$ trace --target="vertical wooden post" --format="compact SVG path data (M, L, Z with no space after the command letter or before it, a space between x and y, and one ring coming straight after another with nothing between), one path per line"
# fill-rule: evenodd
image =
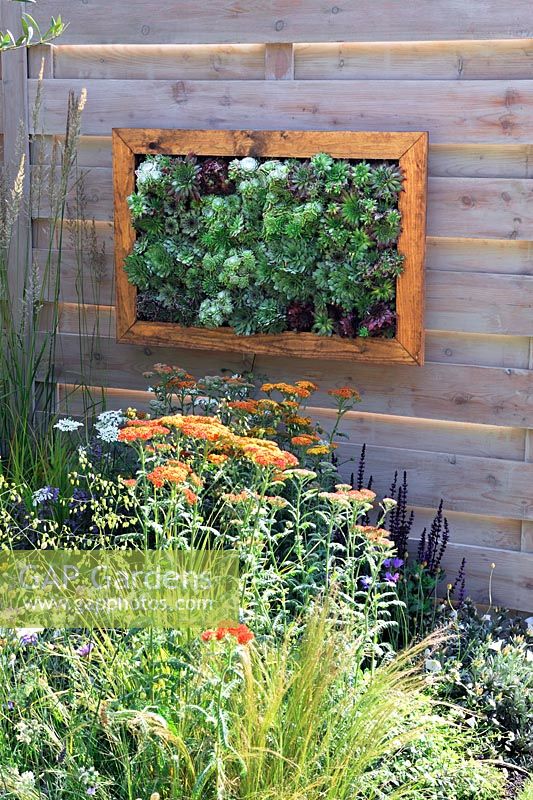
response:
M533 553L533 521L523 521L521 525L521 551L528 553ZM533 462L533 427L529 427L526 431L525 448L525 452L524 459L527 464ZM533 336L529 341L529 361L528 366L531 373L531 378L533 381Z
M294 49L293 44L288 44L267 44L265 47L265 80L294 80Z
M26 47L2 53L3 116L4 136L4 162L10 181L14 181L24 159L23 198L8 262L8 272L15 319L22 313L22 301L26 266L31 255L31 212L29 207L30 193L30 161L28 127L28 96L27 92L28 56ZM0 30L10 29L16 37L21 31L22 4L4 0L0 0Z

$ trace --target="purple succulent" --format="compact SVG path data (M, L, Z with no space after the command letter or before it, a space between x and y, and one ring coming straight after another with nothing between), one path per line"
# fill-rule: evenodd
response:
M287 326L289 330L299 332L307 332L311 330L314 322L314 308L312 303L294 301L289 306L286 313L287 321Z

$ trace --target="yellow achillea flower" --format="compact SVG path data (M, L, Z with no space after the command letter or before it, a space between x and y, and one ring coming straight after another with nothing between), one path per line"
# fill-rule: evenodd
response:
M229 460L229 456L224 454L210 453L207 457L208 461L213 464L219 466L223 464Z
M329 453L338 446L335 444L331 444L329 445L317 445L309 448L306 452L310 455L325 455Z
M284 395L291 396L297 396L304 399L310 396L310 391L298 385L293 385L281 382L279 383L265 383L260 389L266 393L269 393L275 390Z
M300 380L295 382L295 386L302 388L312 393L318 390L318 386L310 381L304 380Z

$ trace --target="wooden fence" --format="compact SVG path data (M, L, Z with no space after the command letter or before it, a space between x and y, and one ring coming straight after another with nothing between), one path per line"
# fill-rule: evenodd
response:
M328 387L349 383L358 387L364 397L360 412L351 414L345 423L351 438L343 454L357 457L362 443L368 444L368 465L380 490L386 491L395 469L408 471L411 501L417 512L416 533L429 522L442 496L453 534L445 562L451 576L466 555L469 591L475 598L486 601L493 562L492 600L519 609L533 611L533 177L533 19L529 0L439 0L415 0L402 4L378 0L334 4L337 0L242 0L159 0L39 0L37 15L44 22L59 11L70 25L57 45L46 51L39 126L48 137L63 134L68 91L87 89L79 162L84 167L87 214L95 219L98 242L107 252L98 276L99 304L84 304L85 336L80 339L75 256L67 252L62 279L61 356L58 368L66 390L80 378L80 352L90 364L95 383L110 387L107 400L115 406L146 401L144 371L156 361L179 363L199 376L226 367L238 371L251 364L240 356L115 344L112 243L111 127L145 127L396 130L429 130L430 164L427 254L426 363L425 367L381 367L257 357L254 369L274 380L306 377L320 383L316 415L328 421ZM3 76L3 124L6 161L14 151L18 119L24 119L27 135L34 133L31 110L36 98L41 51L5 58ZM35 260L43 261L43 209L32 227ZM1 0L4 18L13 21L20 4Z

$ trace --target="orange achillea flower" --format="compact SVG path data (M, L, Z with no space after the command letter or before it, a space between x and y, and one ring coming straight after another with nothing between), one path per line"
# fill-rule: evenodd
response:
M190 488L186 487L183 490L183 494L186 500L190 505L195 505L198 501L198 495L191 490Z
M222 495L224 501L232 505L237 504L245 503L254 498L254 496L249 491L243 490L238 493L227 493Z
M213 464L219 466L223 464L229 460L228 456L224 454L210 453L207 457L208 461Z
M292 415L285 419L286 424L295 426L300 427L305 427L310 426L312 422L311 418L307 417L303 417L298 415Z
M136 486L137 484L137 480L133 478L131 479L121 479L121 483L125 486L131 488Z
M251 399L246 400L232 401L227 403L228 408L236 410L244 411L248 413L253 414L257 412L258 408L258 401Z
M168 387L174 389L188 389L196 387L196 382L193 378L192 380L188 379L183 380L176 378L172 378L167 384Z
M281 404L284 410L285 408L292 409L297 409L300 407L300 403L298 401L288 400L284 400Z
M130 418L125 423L126 427L147 427L159 424L159 420L142 419Z
M310 381L304 380L300 380L295 382L296 386L307 390L312 393L318 390L318 386L312 382Z
M189 415L185 416L178 414L175 415L162 417L158 422L178 429L185 435L197 439L201 439L214 442L221 439L231 439L233 435L230 429L214 417L195 415Z
M163 487L166 483L178 485L188 481L199 487L202 487L202 480L193 471L190 466L182 462L175 460L169 460L166 464L155 467L146 477L152 484L158 488Z
M376 498L376 494L372 491L368 489L355 490L348 484L336 484L336 492L321 492L320 496L333 502L348 503L367 503L371 502Z
M298 446L306 446L311 445L315 442L319 440L318 436L311 434L301 434L303 435L294 436L290 439L292 444Z
M275 390L286 396L297 396L303 399L310 397L310 391L298 385L293 385L281 382L279 383L265 383L260 389L266 393L269 393Z
M255 637L252 631L244 624L240 624L233 627L219 627L216 629L208 629L201 634L202 641L206 642L215 640L220 641L224 640L227 636L232 636L237 640L238 644L245 645L252 641Z
M356 526L354 530L367 538L371 542L387 547L393 547L394 543L388 538L390 536L390 532L384 529L378 528L375 526Z
M338 398L343 399L351 399L359 401L361 398L359 392L356 390L346 386L335 389L328 390L328 395Z
M272 508L276 509L280 509L284 508L288 505L288 501L282 497L278 496L265 496L264 499Z
M125 442L146 441L158 435L165 435L171 432L170 430L162 425L153 424L136 427L127 427L120 430L118 434L118 441Z
M269 398L262 398L257 401L257 405L259 409L267 411L276 412L281 409L281 404Z
M286 451L283 451L278 448L274 449L253 444L241 446L244 456L259 466L266 467L276 467L282 470L298 465L298 459L292 454Z

